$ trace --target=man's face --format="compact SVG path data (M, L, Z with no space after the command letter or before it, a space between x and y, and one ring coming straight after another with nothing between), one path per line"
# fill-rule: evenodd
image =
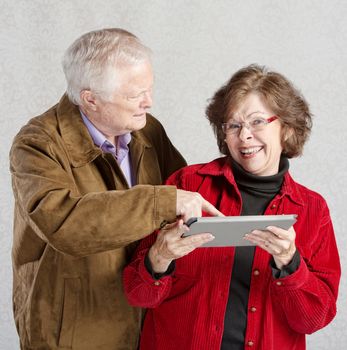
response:
M152 67L150 62L146 61L135 65L124 65L118 68L118 73L119 83L117 88L111 95L109 101L105 101L99 97L95 97L95 112L87 114L91 122L114 144L115 138L126 133L142 129L146 123L146 112L152 105L152 98L153 76Z

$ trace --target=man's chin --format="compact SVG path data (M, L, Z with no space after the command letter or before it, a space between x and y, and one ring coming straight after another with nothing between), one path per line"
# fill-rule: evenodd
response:
M135 118L133 127L133 131L140 130L145 127L146 123L146 114L143 115L145 116L133 117Z

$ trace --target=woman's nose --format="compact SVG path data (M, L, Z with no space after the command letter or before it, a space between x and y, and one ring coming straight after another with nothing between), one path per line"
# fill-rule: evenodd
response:
M248 125L243 124L239 133L239 138L243 141L245 141L252 138L253 136L253 135Z

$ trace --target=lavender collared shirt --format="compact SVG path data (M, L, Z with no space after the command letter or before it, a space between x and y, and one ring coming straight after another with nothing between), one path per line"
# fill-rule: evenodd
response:
M131 139L131 134L127 133L123 135L118 136L117 140L117 147L107 140L105 136L95 127L84 113L80 111L83 121L87 128L92 138L95 145L99 147L103 152L112 154L116 160L122 171L128 183L129 187L133 187L136 183L134 171L132 168L131 161L128 144L130 143Z

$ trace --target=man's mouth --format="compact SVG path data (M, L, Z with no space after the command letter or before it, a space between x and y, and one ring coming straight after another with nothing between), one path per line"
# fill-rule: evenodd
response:
M142 112L144 113L135 114L134 117L144 117L146 114L146 112Z

